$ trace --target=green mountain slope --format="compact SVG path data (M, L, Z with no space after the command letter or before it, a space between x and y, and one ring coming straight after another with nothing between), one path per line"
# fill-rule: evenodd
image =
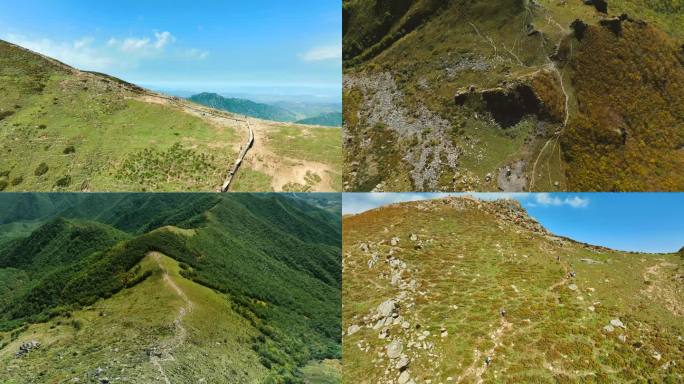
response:
M330 113L326 113L316 116L303 119L297 121L297 123L302 124L312 125L331 126L335 127L342 126L342 113L336 112L332 112Z
M5 223L0 230L19 232L0 244L0 365L8 368L0 373L0 382L27 383L42 380L61 382L76 378L89 382L106 378L112 382L158 382L166 377L172 382L184 382L202 377L208 382L260 383L265 382L310 382L310 377L323 377L339 383L340 335L340 297L341 281L340 246L340 215L292 197L275 195L153 194L124 194L107 201L107 195L57 195L52 198L54 206L26 222L39 224L29 234ZM17 203L32 199L30 194L12 195ZM21 345L35 341L40 345L23 353ZM320 200L339 200L339 196L320 196Z
M182 190L187 191L213 191L222 183L224 175L233 162L243 135L243 127L227 114L218 122L210 120L210 109L199 111L192 108L199 108L181 100L159 95L107 75L81 71L4 41L0 41L0 191L61 191L65 190L104 191Z
M556 190L680 190L684 184L679 168L684 164L684 104L684 52L680 47L684 38L684 10L675 1L610 0L606 9L577 0L559 1L536 1L520 0L497 3L486 1L407 1L345 0L344 5L344 53L345 181L348 191L463 190L547 191Z
M683 339L684 260L681 254L640 254L623 252L579 243L550 233L524 211L517 202L505 200L489 202L468 198L448 198L391 205L343 218L343 261L344 269L343 306L345 382L372 383L388 380L419 383L532 382L536 383L579 382L680 382L684 376Z
M260 119L284 122L292 122L297 120L297 116L293 113L277 106L261 103L257 103L246 99L234 98L226 98L215 93L201 93L188 98L193 102L213 108L230 112L242 115L255 117Z

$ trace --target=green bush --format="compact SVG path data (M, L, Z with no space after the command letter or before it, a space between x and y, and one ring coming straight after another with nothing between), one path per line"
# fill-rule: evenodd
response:
M11 180L11 185L16 186L22 183L23 181L23 176L17 176Z
M37 176L41 176L48 172L49 168L47 164L45 162L41 162L35 170L34 174Z
M71 177L68 175L65 176L59 179L55 182L55 186L62 187L68 187L71 183Z
M71 321L71 326L77 331L81 330L83 325L81 321L76 319L75 319Z
M1 180L0 181L0 191L4 191L9 184L7 180L3 179Z
M75 153L75 147L72 145L68 146L63 150L64 155L65 154L70 154Z

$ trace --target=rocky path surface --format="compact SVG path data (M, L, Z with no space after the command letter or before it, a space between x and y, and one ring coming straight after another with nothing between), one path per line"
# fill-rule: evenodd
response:
M154 251L150 255L156 261L163 273L163 279L166 285L174 291L177 296L183 300L184 305L179 308L178 313L173 322L175 331L174 336L170 341L161 345L157 348L152 349L149 355L151 363L156 367L166 384L172 384L166 373L162 364L163 362L176 361L172 353L183 345L187 339L188 332L183 323L183 319L194 309L194 303L189 299L185 293L175 282L169 275L161 260L162 255Z
M254 134L249 122L245 122L247 126L249 136L246 145L243 146L233 167L229 172L229 173L221 188L221 192L228 192L233 179L235 175L239 169L247 153L252 147L254 144Z

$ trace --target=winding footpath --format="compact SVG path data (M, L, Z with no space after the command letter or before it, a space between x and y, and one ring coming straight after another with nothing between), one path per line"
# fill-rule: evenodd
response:
M173 322L175 330L174 338L167 344L160 346L158 353L150 356L150 362L157 368L166 384L172 384L165 372L161 362L176 361L171 353L184 344L187 338L188 332L183 324L183 320L188 313L193 312L194 304L187 296L184 292L170 277L167 271L161 263L161 254L154 252L151 255L157 263L162 271L164 282L184 301L185 305L180 307L177 315Z
M249 150L254 146L255 138L254 132L247 119L236 118L229 114L215 111L208 107L196 107L176 97L172 97L150 92L147 92L146 96L165 100L183 109L189 110L204 116L208 115L220 119L228 119L240 122L246 125L248 133L248 140L242 147L234 164L229 171L219 191L220 192L228 192L231 184L234 178Z
M249 122L245 121L248 129L249 137L247 142L245 146L243 146L233 167L229 172L227 177L222 186L221 192L228 192L233 179L244 159L247 153L252 147L254 143L254 134Z

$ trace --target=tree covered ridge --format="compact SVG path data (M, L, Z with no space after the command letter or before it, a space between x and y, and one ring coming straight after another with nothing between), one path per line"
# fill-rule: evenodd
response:
M8 283L0 285L0 330L11 330L29 323L41 322L107 298L144 280L148 275L140 275L135 266L151 251L159 252L179 261L184 277L222 293L236 312L246 318L261 334L249 342L263 364L271 370L270 381L298 381L300 367L313 359L341 358L340 322L341 256L340 245L341 215L313 206L314 200L274 195L129 194L108 199L105 195L62 196L43 202L40 209L28 216L41 224L28 235L0 244L0 276L7 276ZM37 197L29 195L13 195L18 206ZM0 221L17 214L9 210ZM0 204L7 206L8 198L4 196Z

